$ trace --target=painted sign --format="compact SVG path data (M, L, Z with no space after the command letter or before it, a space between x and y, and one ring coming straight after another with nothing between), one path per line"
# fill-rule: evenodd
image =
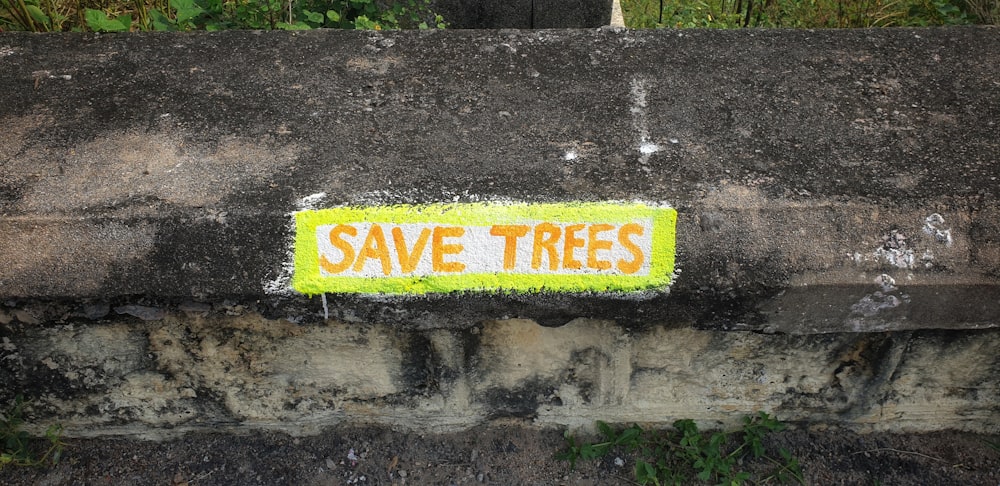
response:
M472 203L333 208L297 212L293 287L303 294L342 293L417 294L460 291L632 291L667 287L673 274L676 213L675 209L638 204L585 203L565 204L505 204Z

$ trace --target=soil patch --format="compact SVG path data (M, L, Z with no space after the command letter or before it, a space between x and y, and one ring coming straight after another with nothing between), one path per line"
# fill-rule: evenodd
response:
M237 484L368 485L450 485L473 484L531 485L632 485L634 457L623 450L599 460L581 461L574 470L554 456L566 445L559 430L544 430L518 423L493 424L458 433L423 435L376 426L338 426L312 437L294 437L280 433L258 432L246 434L197 433L166 441L154 442L129 438L71 439L61 463L49 469L7 468L0 470L0 484L23 485L97 484L104 485L164 484L173 485ZM800 462L808 485L895 485L918 484L953 485L1000 485L1000 437L948 431L923 434L860 434L830 428L826 430L790 430L769 435L765 444L769 449L788 448ZM746 464L751 471L760 466Z

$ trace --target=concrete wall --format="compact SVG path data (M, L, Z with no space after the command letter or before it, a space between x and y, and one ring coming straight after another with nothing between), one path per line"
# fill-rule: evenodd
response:
M432 7L437 12L443 15L450 24L450 28L469 29L546 29L569 28L594 28L611 24L612 0L496 0L492 1L472 0L435 0Z
M594 420L668 422L678 418L729 422L760 408L803 423L841 423L860 429L998 429L996 329L1000 323L1000 223L998 170L1000 103L1000 37L991 27L867 31L726 31L358 32L51 35L0 34L0 124L0 402L27 394L35 420L69 423L71 434L148 433L217 426L307 429L340 420L373 420L429 429L463 427L501 415L525 416L543 424L583 424ZM299 295L289 289L294 212L310 207L490 201L551 202L648 201L677 208L677 273L671 286L638 295L474 292L425 296Z

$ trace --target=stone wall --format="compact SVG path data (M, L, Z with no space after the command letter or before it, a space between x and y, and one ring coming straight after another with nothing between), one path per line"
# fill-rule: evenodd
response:
M0 33L0 124L0 402L27 395L36 421L70 424L70 434L159 433L205 427L269 427L304 430L343 420L370 420L430 429L466 427L499 416L525 417L542 424L582 425L596 420L668 423L680 417L725 424L761 408L802 424L839 423L862 430L998 429L996 329L1000 323L1000 223L998 170L1000 103L1000 38L991 27L836 31L635 31L249 32L106 35ZM472 291L421 295L298 294L291 288L296 211L347 206L452 203L570 203L634 200L677 210L675 270L670 285L640 293Z

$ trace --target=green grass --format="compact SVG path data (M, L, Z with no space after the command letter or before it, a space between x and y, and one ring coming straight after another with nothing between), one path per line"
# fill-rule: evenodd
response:
M578 442L574 436L566 433L567 448L556 457L568 461L572 469L578 461L600 458L614 450L623 449L635 454L634 473L636 482L642 485L685 485L697 481L730 486L735 486L750 482L754 484L767 484L772 482L805 484L799 463L786 449L779 449L777 459L767 454L764 445L766 434L783 430L786 426L766 413L760 412L757 416L745 416L741 430L728 432L702 433L692 420L679 420L673 423L673 430L664 431L646 430L636 425L617 431L604 422L596 422L604 440L593 443ZM762 462L769 471L764 474L754 474L742 468L754 461Z
M0 31L9 30L42 32L69 31L121 32L136 31L171 31L251 29L258 30L302 30L322 28L368 29L372 30L445 28L448 23L431 9L429 0L124 0L0 0Z
M779 28L848 28L977 24L997 24L1000 19L1000 0L621 0L626 26L633 28L729 28L752 27Z

